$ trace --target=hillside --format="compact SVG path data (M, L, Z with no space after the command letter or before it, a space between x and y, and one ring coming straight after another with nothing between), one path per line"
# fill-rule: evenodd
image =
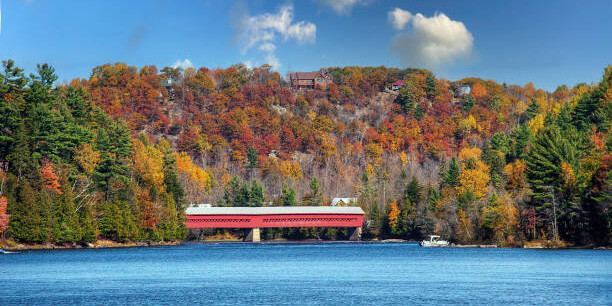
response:
M234 206L289 205L327 205L335 197L353 197L369 216L366 237L418 239L434 232L461 243L482 242L518 245L530 240L558 238L570 244L609 245L612 231L611 191L612 141L610 126L612 115L612 67L606 68L600 84L561 85L552 93L536 88L530 83L519 87L471 77L453 82L436 78L429 70L376 67L327 67L334 83L324 89L293 91L286 80L267 66L248 69L241 64L224 69L139 68L119 63L95 67L88 79L74 79L68 84L54 85L57 79L50 64L39 65L37 74L29 77L11 61L3 61L0 88L0 159L3 163L0 190L11 218L3 235L18 242L87 243L102 238L120 241L185 239L184 207L192 202ZM331 229L265 230L263 238L342 238L345 233ZM395 81L403 79L404 87L396 92L386 89Z

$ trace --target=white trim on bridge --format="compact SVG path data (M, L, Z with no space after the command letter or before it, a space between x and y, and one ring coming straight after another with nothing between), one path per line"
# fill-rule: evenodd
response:
M277 206L275 207L189 207L185 210L187 215L257 215L280 214L360 214L362 215L366 213L359 207L351 206Z

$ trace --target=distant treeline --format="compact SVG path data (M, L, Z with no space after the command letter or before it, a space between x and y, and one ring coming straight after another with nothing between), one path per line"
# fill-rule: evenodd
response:
M251 69L239 64L226 69L134 67L119 63L95 67L89 77L59 84L53 67L47 64L38 65L36 73L27 76L12 60L3 61L0 76L0 230L8 241L31 243L84 243L104 239L119 241L186 239L184 208L192 202L231 206L295 205L328 205L334 197L353 198L368 213L364 237L418 239L435 233L460 243L488 242L515 246L530 240L560 240L572 244L609 245L612 232L612 138L609 133L612 114L612 67L607 67L599 84L560 85L553 93L535 88L530 82L523 87L474 78L452 81L437 79L429 70L376 67L324 67L335 82L324 89L292 91L285 79L265 65ZM264 238L302 238L346 239L347 229L274 229L263 232ZM402 79L402 89L390 91L391 83Z

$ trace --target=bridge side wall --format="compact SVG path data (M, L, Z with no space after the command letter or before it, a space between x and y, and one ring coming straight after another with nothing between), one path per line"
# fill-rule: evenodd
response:
M364 220L364 215L360 214L271 214L267 215L187 215L187 228L255 228L310 227L361 227Z

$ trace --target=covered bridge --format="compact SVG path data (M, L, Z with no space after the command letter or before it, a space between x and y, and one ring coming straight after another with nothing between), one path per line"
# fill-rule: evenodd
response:
M245 239L249 241L260 241L260 228L304 227L348 227L353 228L350 240L359 240L364 219L364 211L359 207L350 206L346 207L336 206L283 206L279 207L190 207L186 209L187 219L187 228L193 229L204 228L246 228L251 230Z

